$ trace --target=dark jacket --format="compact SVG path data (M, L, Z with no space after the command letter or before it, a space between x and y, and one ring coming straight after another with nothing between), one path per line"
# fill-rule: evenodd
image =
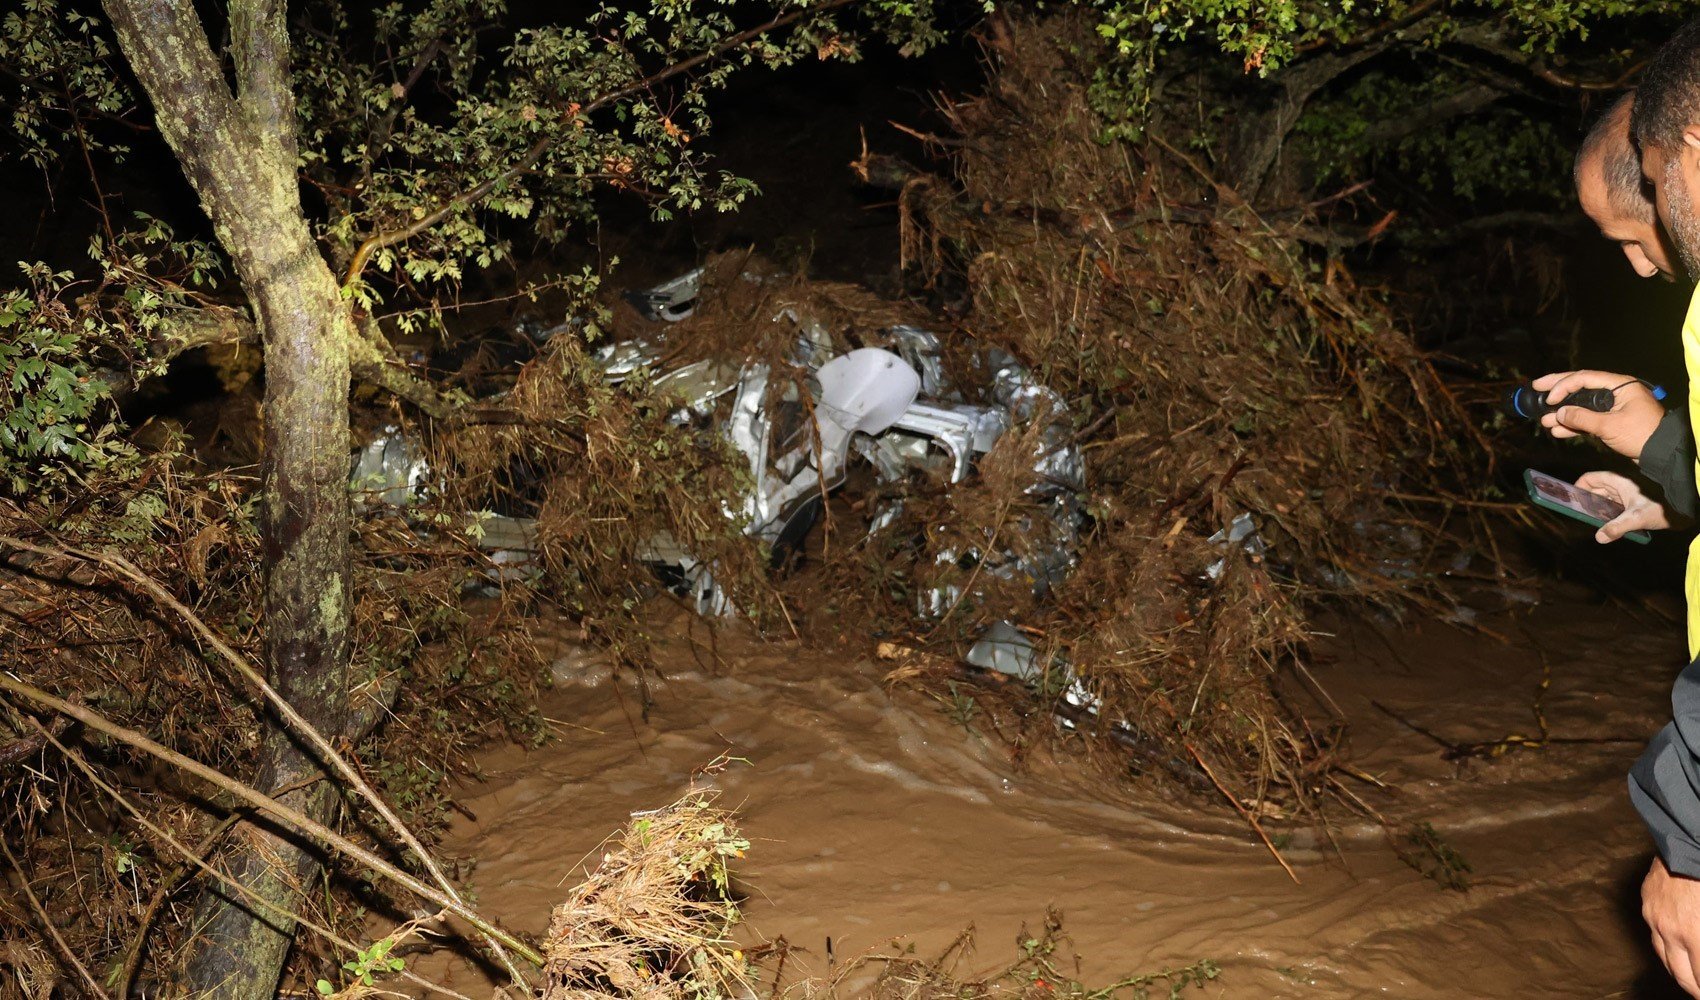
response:
M1667 508L1692 521L1700 505L1700 496L1696 484L1696 446L1687 413L1680 409L1672 409L1665 417L1645 444L1639 462L1640 472L1661 488Z
M1629 786L1630 800L1648 827L1660 855L1672 873L1700 879L1700 727L1700 660L1694 661L1679 676L1672 690L1673 721L1658 732L1630 771ZM1645 446L1639 463L1642 473L1659 485L1668 508L1693 520L1700 498L1696 491L1694 438L1687 414L1678 409L1669 412Z

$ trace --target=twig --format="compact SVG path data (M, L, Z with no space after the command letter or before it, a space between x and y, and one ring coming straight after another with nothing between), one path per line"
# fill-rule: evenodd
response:
M79 973L93 994L103 1000L113 1000L86 967L76 956L49 917L30 885L28 876L23 869L4 840L0 838L0 849L18 877L19 885L31 908L43 926L47 934L61 953L61 957Z
M146 940L154 917L167 898L195 868L191 860L204 859L219 839L241 819L241 812L233 812L216 826L194 849L191 859L180 864L160 882L139 919L139 926L131 943L126 950L116 989L116 1000L127 1000L132 990L136 975L139 970ZM45 730L40 736L46 741Z
M1620 90L1627 86L1649 63L1651 59L1642 59L1626 69L1616 78L1609 80L1582 80L1566 76L1538 62L1531 65L1530 70L1539 78L1556 86L1577 90L1607 92Z
M0 544L47 556L67 557L106 566L117 571L145 590L156 600L176 613L246 680L255 687L284 719L293 733L315 749L322 762L341 775L373 808L420 861L430 876L447 897L464 905L458 893L433 857L417 837L348 761L336 751L325 737L267 682L261 673L164 587L122 556L105 552L39 546L0 534ZM524 978L496 940L490 939L489 943L516 983L526 983Z
M170 833L148 819L139 809L108 783L104 781L82 755L64 744L58 738L48 735L49 741L99 789L110 797L143 827L183 855L186 860L205 874L224 885L247 902L279 918L284 924L295 923L305 927L336 945L354 954L360 954L364 949L300 914L294 913L263 897L227 874L214 868L205 861L200 853L192 852ZM456 1000L471 1000L465 995L426 980L405 968L399 973L402 977L432 992L440 993ZM46 732L45 728L32 719L39 731Z
M1190 742L1182 744L1217 789L1249 824L1275 859L1295 884L1302 884L1294 871L1282 856L1258 821L1244 806L1220 781L1210 766Z
M93 729L181 769L241 799L303 835L314 838L420 896L458 915L484 934L503 943L540 968L545 962L537 951L500 928L456 898L430 886L295 809L264 794L216 770L157 743L142 734L119 725L86 708L55 697L8 674L0 673L0 689L72 717Z
M1392 710L1378 700L1372 700L1371 705L1391 718L1395 721L1441 746L1449 755L1458 752L1459 744L1449 741Z

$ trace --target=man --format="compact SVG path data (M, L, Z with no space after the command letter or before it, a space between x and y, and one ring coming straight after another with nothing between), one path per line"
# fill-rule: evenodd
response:
M1625 513L1600 529L1595 538L1602 543L1612 542L1635 529L1654 530L1671 527L1672 513L1693 519L1700 504L1694 480L1694 446L1687 415L1679 410L1667 412L1647 387L1629 376L1609 372L1581 371L1548 374L1532 383L1555 403L1579 388L1615 389L1618 400L1609 414L1568 406L1543 417L1542 423L1557 439L1590 434L1613 450L1637 462L1642 472L1661 487L1664 502L1646 495L1633 480L1615 473L1594 471L1578 479L1578 485L1616 500L1625 507ZM1617 243L1637 275L1676 280L1669 243L1660 227L1655 205L1641 172L1640 156L1629 131L1635 96L1631 91L1613 102L1585 137L1575 158L1573 175L1580 206L1605 237Z
M1679 677L1672 692L1673 722L1656 734L1630 775L1630 796L1653 836L1658 854L1643 884L1643 914L1652 932L1654 948L1679 984L1692 996L1700 997L1695 965L1700 955L1700 834L1700 680L1700 560L1699 537L1690 547L1686 580L1690 664ZM1640 148L1643 175L1652 186L1657 214L1689 274L1700 274L1700 218L1692 198L1700 188L1700 23L1697 19L1678 31L1647 67L1632 113L1632 133ZM1682 326L1682 340L1690 384L1690 417L1700 411L1700 295L1694 296Z
M1673 281L1677 274L1671 262L1669 244L1661 228L1649 190L1642 175L1639 153L1629 131L1636 93L1630 91L1613 102L1585 137L1574 159L1573 176L1580 206L1606 239L1618 243L1633 269L1642 277L1662 276Z

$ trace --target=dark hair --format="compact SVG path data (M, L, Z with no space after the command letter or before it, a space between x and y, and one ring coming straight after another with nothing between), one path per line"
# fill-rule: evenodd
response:
M1646 194L1638 150L1630 138L1629 120L1636 101L1636 91L1631 91L1620 96L1599 117L1584 138L1577 152L1573 167L1573 176L1579 188L1583 166L1591 156L1600 155L1608 202L1622 215L1644 222L1653 222L1655 212L1651 198Z
M1633 111L1632 127L1635 140L1641 148L1673 149L1681 144L1684 129L1700 123L1700 18L1682 26L1656 54L1640 80Z

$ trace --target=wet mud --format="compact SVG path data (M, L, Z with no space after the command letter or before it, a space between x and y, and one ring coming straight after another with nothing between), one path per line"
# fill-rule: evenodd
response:
M565 640L545 710L558 737L542 750L499 748L482 757L444 851L473 863L470 883L483 910L533 933L630 812L671 802L719 755L743 759L711 779L740 814L754 846L739 872L748 889L746 932L752 940L785 938L793 948L787 978L912 943L925 955L973 925L978 944L969 964L991 970L1014 959L1017 934L1059 909L1089 983L1212 959L1223 971L1198 997L1657 997L1673 995L1645 944L1634 897L1651 849L1624 795L1624 773L1645 739L1669 716L1667 692L1682 659L1677 627L1649 610L1576 598L1482 618L1497 637L1434 623L1362 619L1323 623L1313 673L1351 724L1352 762L1390 787L1361 792L1398 829L1426 821L1474 868L1468 892L1447 891L1401 862L1380 825L1341 813L1331 831L1286 828L1277 839L1301 883L1294 884L1240 821L1215 802L1209 808L1085 776L1055 760L1012 765L1005 745L923 694L883 687L887 666L860 655L862 637L846 637L843 652L758 643L682 615L665 623L664 664L651 682L648 712L634 685ZM1446 761L1439 741L1473 743L1538 732L1533 708L1544 674L1551 680L1540 706L1558 743L1480 760ZM474 996L490 995L486 973L444 949L412 960L415 971Z

